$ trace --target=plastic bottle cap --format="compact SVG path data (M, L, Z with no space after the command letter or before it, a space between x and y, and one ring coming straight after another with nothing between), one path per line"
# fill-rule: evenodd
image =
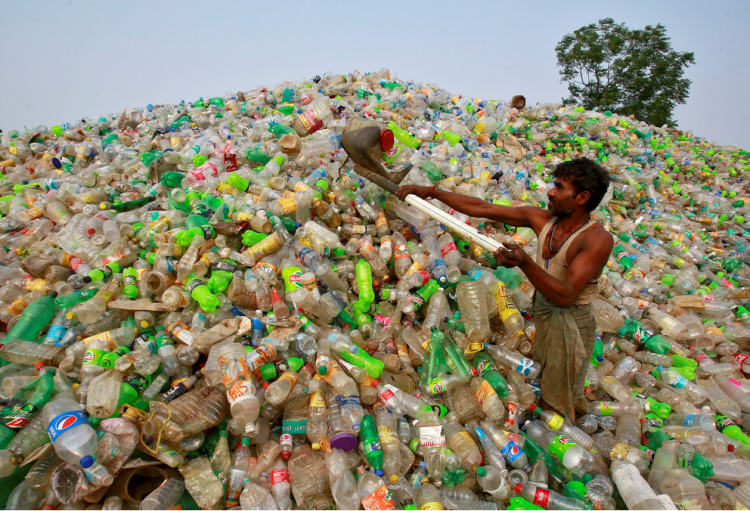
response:
M221 438L222 437L228 437L228 432L225 430L221 430L219 434Z
M291 457L291 452L289 451L285 451L281 453L282 459L286 461Z
M319 443L313 443L312 445L312 449L318 451L316 450L320 450L321 446Z
M94 461L93 457L89 456L84 456L80 461L80 465L84 468L89 468L93 465Z
M144 320L140 322L140 327L143 328L148 328L149 324L148 321Z
M351 346L349 350L351 352L349 353L356 354L358 352L359 348L356 346Z
M661 371L663 368L662 366L658 366L657 369L657 371Z
M325 376L327 373L327 369L325 366L321 366L318 370L318 371L321 376Z
M39 371L43 366L44 368L44 363L40 361L41 362L39 362L33 366L35 370Z
M518 493L520 494L522 490L522 486L521 484L517 484L515 488L516 493Z
M481 466L476 469L477 476L478 474L481 478L482 477L486 476L486 469L483 467Z
M393 474L393 475L390 476L390 480L393 484L394 483L398 482L399 478L398 475Z
M379 476L383 476L384 475L384 471L381 469L379 469L375 471L375 474Z

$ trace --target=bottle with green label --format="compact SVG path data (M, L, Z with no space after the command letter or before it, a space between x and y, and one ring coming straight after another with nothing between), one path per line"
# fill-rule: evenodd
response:
M745 445L750 445L750 437L744 434L740 428L729 417L723 416L715 416L716 427L719 432L732 439Z
M502 374L498 371L493 358L487 353L482 351L474 355L472 362L477 373L477 375L483 377L493 388L501 398L509 394L509 388L507 383Z
M41 375L19 390L7 404L0 411L0 449L5 449L16 434L21 431L36 414L52 398L54 390L54 383L53 379L57 369L49 368ZM41 366L40 362L37 367Z
M381 476L384 474L383 467L383 461L384 457L381 446L374 418L369 414L365 414L360 424L361 428L360 432L362 440L363 449L367 460L370 464L377 475Z
M619 244L616 244L613 249L613 254L618 263L624 267L626 271L633 267L633 261L630 256L626 248Z
M639 344L643 344L649 351L662 355L668 354L671 350L672 346L668 341L640 322L632 319L625 319L624 324L617 333L617 337L624 337L633 341Z

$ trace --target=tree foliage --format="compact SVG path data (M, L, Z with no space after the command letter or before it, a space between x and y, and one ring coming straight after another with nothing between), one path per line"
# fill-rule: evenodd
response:
M683 77L685 69L695 62L693 52L677 52L672 47L665 27L660 24L635 30L614 22L610 17L576 30L573 34L566 34L555 48L562 82L567 82L570 96L564 100L566 104L579 104L588 109L608 110L624 115L633 115L637 118L658 126L665 124L675 125L672 113L676 104L684 104L688 97L691 81Z

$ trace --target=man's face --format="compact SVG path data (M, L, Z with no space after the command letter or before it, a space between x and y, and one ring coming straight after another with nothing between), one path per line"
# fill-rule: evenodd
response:
M566 180L559 178L555 178L553 188L547 192L548 198L548 211L556 217L565 217L570 216L573 212L575 207L574 202L577 195L572 185Z

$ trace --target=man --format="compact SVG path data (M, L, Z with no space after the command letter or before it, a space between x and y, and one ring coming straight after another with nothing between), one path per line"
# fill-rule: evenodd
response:
M538 246L535 261L517 244L502 245L493 255L499 264L508 267L520 267L536 290L534 313L536 333L531 356L544 367L541 383L541 395L545 402L575 422L574 402L583 397L586 370L593 351L596 325L591 310L591 303L598 294L598 279L613 249L613 236L589 216L605 195L610 182L609 174L595 163L586 159L577 159L559 164L554 171L554 186L548 193L548 209L529 206L515 208L489 204L483 200L440 190L435 187L405 186L399 188L396 195L402 200L411 193L422 198L434 198L467 215L498 221L517 227L530 227L537 234Z

